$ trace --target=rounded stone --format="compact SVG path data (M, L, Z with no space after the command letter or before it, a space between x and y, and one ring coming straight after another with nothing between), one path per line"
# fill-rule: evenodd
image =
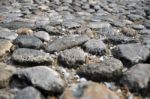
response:
M50 94L61 94L63 91L64 87L64 83L59 74L59 73L48 67L44 66L38 66L34 67L23 69L18 70L12 77L11 83L11 87L25 87L31 85L39 89L40 91L41 89L43 93Z
M104 42L99 39L92 39L88 41L83 45L83 47L85 50L85 51L95 55L100 55L100 56L105 54L106 50L106 45L103 43Z
M40 31L33 34L40 39L45 41L49 41L50 39L50 37L48 33L43 31Z
M39 93L41 92L36 89L32 87L27 87L23 89L18 92L14 98L15 99L45 99L41 93Z
M2 39L15 40L17 38L18 34L9 30L1 30L0 33L0 38Z
M11 48L13 45L11 42L11 41L3 39L0 39L0 57L4 56L5 54L11 50Z
M78 67L78 66L83 64L85 61L85 55L84 51L78 48L71 48L73 49L68 49L61 52L60 53L59 57L58 58L59 62L64 66L72 68L74 68Z
M15 43L19 45L19 47L30 48L34 48L39 49L42 45L43 44L41 40L37 38L32 36L22 35L20 37L19 35L15 41Z

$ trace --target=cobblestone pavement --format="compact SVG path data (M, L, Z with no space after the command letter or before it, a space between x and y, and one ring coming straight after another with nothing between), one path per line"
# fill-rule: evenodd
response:
M150 0L0 0L0 99L150 99Z

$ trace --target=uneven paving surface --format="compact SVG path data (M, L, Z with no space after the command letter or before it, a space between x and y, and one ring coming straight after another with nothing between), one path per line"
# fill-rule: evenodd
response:
M150 0L0 0L0 99L150 99Z

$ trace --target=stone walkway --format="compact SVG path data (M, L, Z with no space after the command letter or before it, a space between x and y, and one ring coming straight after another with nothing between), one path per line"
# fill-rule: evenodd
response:
M0 0L0 99L150 99L150 0Z

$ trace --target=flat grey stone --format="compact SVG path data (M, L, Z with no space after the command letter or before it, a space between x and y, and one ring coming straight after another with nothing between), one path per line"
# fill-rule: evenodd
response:
M83 50L78 48L71 48L73 49L68 49L61 52L60 53L59 58L58 59L61 64L66 67L73 68L79 67L78 66L83 64L85 61L85 54Z
M138 63L141 62L142 62L146 61L149 56L150 56L150 52L148 48L145 48L147 47L141 44L122 44L120 45L119 45L115 48L112 50L112 53L114 56L115 57L121 60L122 60L122 61L124 64L125 65L128 67Z
M97 32L100 37L102 36L105 37L109 37L113 36L118 35L117 30L111 27L105 27L98 29L98 31Z
M17 38L18 34L14 32L7 30L0 30L0 38L2 39L15 40Z
M150 35L150 29L143 29L145 30L141 30L139 33L139 34L144 35Z
M145 28L144 25L138 24L140 25L133 25L133 28L137 30L143 30Z
M113 45L124 44L132 43L136 43L139 42L135 39L131 37L123 36L124 35L120 36L122 35L118 36L110 36L103 40L105 42L109 44L115 44Z
M38 50L23 48L18 48L20 49L17 49L13 52L12 59L14 62L19 64L26 65L36 65L39 64L37 65L42 64L51 64L52 63L52 59L50 55L48 54L50 53L46 53Z
M123 22L119 20L116 20L112 23L111 23L113 26L118 27L124 27L125 26L125 22L124 24Z
M34 22L36 21L29 19L15 19L17 20L13 20L9 22L0 23L0 26L5 28L12 29L26 28L32 28L36 25L35 24Z
M103 42L102 40L98 39L92 39L88 41L83 45L83 47L87 53L88 52L92 54L99 55L100 55L100 56L105 54L106 52L106 46Z
M105 58L104 61L103 61L99 63L95 63L87 64L81 67L77 72L77 74L81 75L80 76L80 77L84 77L90 80L97 81L108 81L115 80L119 77L120 77L122 73L123 65L121 61L117 59L109 57L110 58Z
M145 20L144 22L144 26L149 29L150 29L150 20Z
M48 0L34 0L34 3L39 4L49 4L50 1Z
M22 3L31 3L32 5L33 1L34 0L16 0L17 2Z
M54 11L50 13L49 16L50 21L50 25L55 25L62 24L63 20L62 17L63 16L58 13L59 12Z
M49 41L50 39L50 37L48 33L43 31L39 31L33 34L35 35L35 36L40 39L45 41Z
M66 21L68 22L64 22L63 25L65 27L69 29L79 28L81 25L80 23L71 21Z
M150 35L144 35L140 37L142 44L143 44L148 48L150 49Z
M144 17L139 15L133 14L129 14L128 17L131 21L138 21L144 19Z
M71 36L65 37L58 39L55 40L45 48L46 51L51 53L56 52L58 52L69 48L73 48L72 47L80 45L84 43L88 40L89 40L89 37L85 35L81 35L83 36L75 36L77 37Z
M88 27L94 29L98 29L108 27L112 26L108 23L104 22L90 22L88 25Z
M150 83L150 71L149 73L150 69L150 64L138 64L136 65L135 65L128 70L123 74L123 77L121 81L122 83L127 85L129 88L130 89L134 91L138 91L142 89L143 90L144 88L144 90L148 89L149 85L150 87L149 81Z

